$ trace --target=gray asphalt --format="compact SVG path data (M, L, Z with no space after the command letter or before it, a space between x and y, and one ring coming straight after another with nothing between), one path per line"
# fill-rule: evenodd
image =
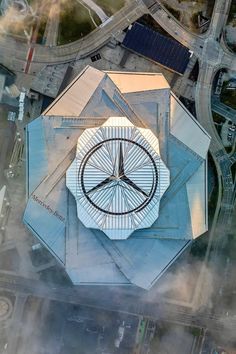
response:
M16 128L14 123L10 121L9 120L4 128L0 128L0 188L4 181L4 171L8 166L9 161L11 152L13 148L14 143L14 139Z

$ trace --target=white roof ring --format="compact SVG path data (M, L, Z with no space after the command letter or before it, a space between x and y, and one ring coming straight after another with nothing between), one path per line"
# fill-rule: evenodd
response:
M101 229L110 239L126 239L135 229L150 227L158 216L160 199L169 185L169 172L160 157L158 140L149 129L145 129L134 127L126 117L112 117L102 126L98 128L87 129L81 136L78 141L76 158L67 171L67 186L76 199L78 216L86 227Z

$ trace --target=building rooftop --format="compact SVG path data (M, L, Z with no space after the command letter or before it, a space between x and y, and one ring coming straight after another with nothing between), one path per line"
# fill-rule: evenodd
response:
M150 129L137 128L125 117L110 117L100 128L90 128L85 130L78 139L76 155L66 174L66 184L76 200L78 217L86 227L102 230L110 239L126 239L136 230L150 227L158 217L160 200L169 185L169 171L161 160L158 140Z
M134 73L128 72L109 72L108 70L107 74L119 89L121 93L129 93L147 91L161 89L169 89L169 85L167 81L162 74L154 73L138 73L132 72Z
M184 46L175 40L170 38L155 31L148 27L136 22L132 26L127 32L122 45L128 49L133 51L166 67L167 68L180 74L183 74L188 64L191 54L188 48Z
M155 78L150 85L151 89L146 86L147 78L151 74L137 73L135 77L145 81L145 90L136 91L126 90L122 78L127 78L128 73L106 73L87 66L81 73L41 116L27 126L27 179L28 201L24 216L24 222L31 231L49 250L65 268L74 284L136 285L148 290L193 240L207 230L207 153L210 141L209 136L166 85L162 88L162 83L154 87L154 81L159 79L161 74L152 74ZM119 240L109 238L101 227L86 227L86 223L77 211L77 200L66 185L66 172L73 162L78 151L77 144L83 145L83 134L94 129L99 131L111 129L110 134L125 125L133 127L133 131L148 131L153 135L159 146L158 154L170 173L170 184L160 200L159 214L149 228L136 228L127 239ZM94 188L94 184L99 185L100 179L96 182L92 174L91 186L89 180L91 171L87 173L85 190ZM146 136L141 145L146 147L152 139ZM120 157L120 144L115 144L115 149ZM136 179L135 184L142 189L142 184ZM121 128L119 138L124 138ZM115 117L114 121L110 122L109 117ZM114 204L114 209L121 207ZM144 84L138 83L140 88Z

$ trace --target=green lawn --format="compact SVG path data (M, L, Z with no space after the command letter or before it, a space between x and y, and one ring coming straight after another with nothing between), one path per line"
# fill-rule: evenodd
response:
M112 16L115 12L119 11L125 4L125 0L92 0L98 5L99 5L108 16Z
M58 45L66 44L77 40L85 36L96 28L96 27L91 18L88 10L82 5L78 3L74 0L69 0L69 1L61 5L60 20L59 28L58 41ZM101 22L97 15L92 11L90 12L97 26L100 25Z

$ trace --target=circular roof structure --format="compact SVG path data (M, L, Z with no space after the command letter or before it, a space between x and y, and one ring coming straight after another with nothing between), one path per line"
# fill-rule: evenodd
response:
M126 239L135 229L150 227L158 216L160 198L169 186L169 172L160 157L158 140L152 132L148 129L136 128L126 117L112 117L102 126L98 128L87 129L78 140L76 157L67 172L66 183L76 200L78 217L86 227L101 229L110 239Z
M111 138L99 143L89 150L82 161L79 176L83 192L88 201L96 208L102 212L112 215L125 215L146 207L153 197L157 188L158 174L156 165L154 160L150 153L141 145L129 139L119 138ZM96 181L94 186L94 180L91 181L91 176L93 177L96 172ZM107 154L109 154L109 158L107 161ZM101 162L97 166L97 161ZM134 161L138 161L137 165Z

